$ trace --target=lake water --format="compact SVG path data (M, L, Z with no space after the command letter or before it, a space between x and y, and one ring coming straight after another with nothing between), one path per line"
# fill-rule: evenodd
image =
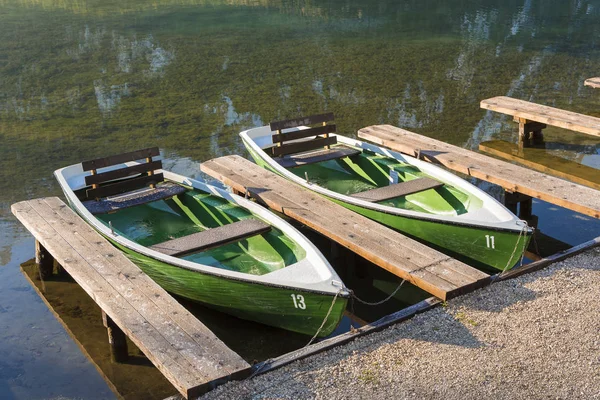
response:
M237 132L275 120L330 111L335 113L338 131L352 135L363 126L388 123L472 149L488 139L516 140L516 128L509 118L480 110L478 101L502 94L600 117L600 92L583 86L584 79L600 75L600 1L483 0L466 2L384 0L375 1L205 0L108 1L102 0L0 0L0 399L67 398L111 398L112 393L20 274L18 265L33 256L33 241L11 214L9 205L19 200L61 194L52 174L55 169L87 159L156 145L161 148L170 170L199 177L198 162L226 154L246 154ZM600 234L598 221L536 201L533 212L540 217L540 229L562 241L574 245ZM600 146L597 138L549 128L546 133L549 153L600 169Z

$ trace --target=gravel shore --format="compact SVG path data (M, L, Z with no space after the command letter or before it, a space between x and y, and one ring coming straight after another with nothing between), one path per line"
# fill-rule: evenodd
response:
M600 399L600 248L596 248L540 271L511 280L500 282L454 300L405 322L326 352L291 364L283 368L240 382L231 382L208 393L202 399L446 399Z

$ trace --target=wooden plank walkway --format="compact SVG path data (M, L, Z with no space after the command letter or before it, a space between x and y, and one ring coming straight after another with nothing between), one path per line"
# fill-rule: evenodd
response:
M389 125L377 125L363 128L358 131L359 137L385 147L413 156L420 155L420 159L442 165L451 170L499 185L509 192L517 192L555 204L595 218L600 218L600 197L594 189L570 182L503 161L499 160L399 128Z
M584 84L587 86L594 88L600 88L600 77L593 77L595 78L590 78L585 80Z
M395 231L332 202L238 156L224 156L201 164L202 171L220 180L238 192L247 193L261 203L319 232L377 265L402 278L441 299L445 300L485 285L490 280L488 275L411 239Z
M481 108L490 110L510 115L518 119L529 121L534 121L540 123L580 132L595 136L600 136L600 118L598 118L560 109L503 96L499 96L493 98L482 100L480 104Z
M196 397L224 381L244 376L250 371L250 366L223 343L207 328L109 242L95 231L58 198L53 197L20 202L12 205L12 212L39 242L90 296L99 305L110 320L107 325L116 324L144 353L185 398Z

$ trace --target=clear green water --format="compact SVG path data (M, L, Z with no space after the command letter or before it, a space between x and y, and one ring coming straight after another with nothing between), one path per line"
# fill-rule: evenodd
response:
M0 398L106 397L107 389L61 330L18 272L18 264L32 256L33 242L10 214L9 205L21 199L61 194L51 171L87 159L158 144L167 158L167 167L188 175L198 175L197 162L225 154L246 154L237 132L273 120L328 111L335 112L339 132L352 135L361 127L385 122L469 148L488 138L515 141L517 131L509 118L479 110L479 100L504 94L600 117L600 92L583 86L584 79L599 75L600 1L483 0L466 2L377 0L363 1L176 0L170 1L0 0L0 255L0 292ZM543 231L574 245L599 234L599 222L538 202L533 205ZM599 140L557 129L547 129L548 152L600 168ZM393 289L375 293L384 298Z

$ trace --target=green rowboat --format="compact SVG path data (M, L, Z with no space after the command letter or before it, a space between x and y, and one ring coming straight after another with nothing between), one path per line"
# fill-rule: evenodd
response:
M140 152L116 159L128 161L89 171L86 162L56 170L55 174L71 207L94 228L124 252L146 273L169 292L193 300L235 316L303 334L314 335L328 316L318 336L328 336L337 326L346 307L349 292L322 254L298 231L279 217L249 200L196 180L158 169L148 173L148 162L134 160ZM105 197L106 188L120 187L119 193ZM132 190L135 180L153 185ZM97 185L91 176L112 178ZM153 168L157 161L150 161ZM115 173L122 176L115 180Z
M296 183L354 211L404 233L445 253L477 267L488 270L507 270L517 263L527 246L533 230L492 197L472 184L432 164L374 145L335 134L335 125L320 126L314 129L301 124L319 123L332 118L332 114L279 122L241 132L240 136L256 163Z

